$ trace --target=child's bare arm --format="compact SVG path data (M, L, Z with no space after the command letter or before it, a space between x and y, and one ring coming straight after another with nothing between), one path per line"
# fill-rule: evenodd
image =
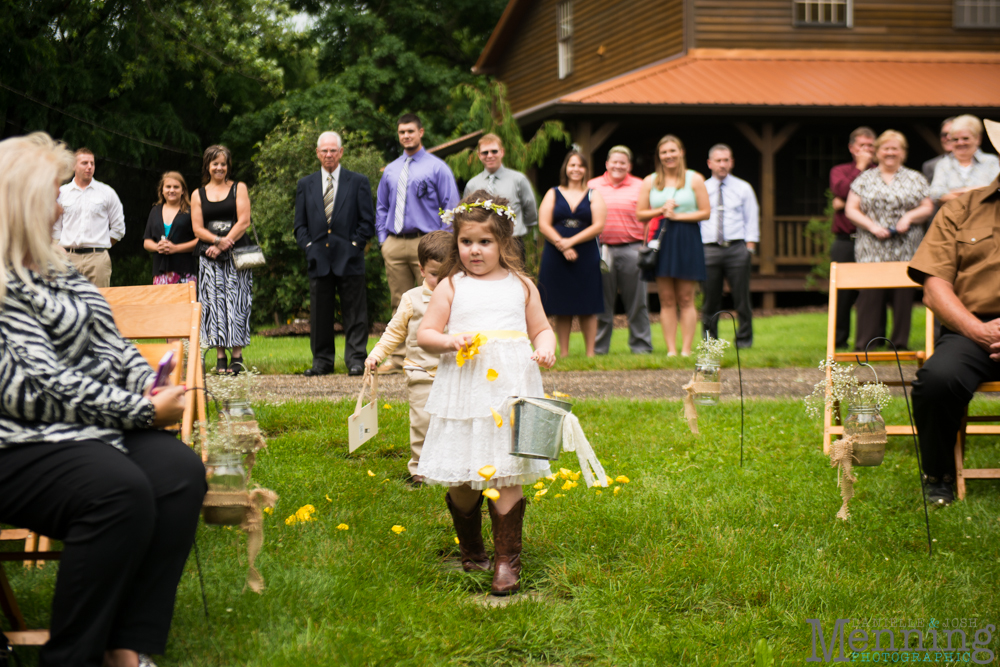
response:
M531 356L538 364L546 368L551 368L555 363L555 337L541 303L540 295L536 286L532 283L528 282L526 286L528 293L525 315L528 333L536 352Z
M366 359L365 364L369 370L375 371L383 360L405 340L408 329L408 324L413 312L412 303L409 299L404 299L398 306L396 311L376 345Z
M440 282L434 292L417 333L417 343L422 349L433 354L440 354L452 351L458 351L463 345L471 342L471 336L454 336L443 333L449 319L452 301L454 297L454 289L451 279L447 279Z

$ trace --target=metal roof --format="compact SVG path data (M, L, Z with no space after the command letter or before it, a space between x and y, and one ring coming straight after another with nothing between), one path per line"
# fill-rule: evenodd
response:
M881 51L693 49L683 56L651 65L560 97L552 102L608 105L735 105L787 107L1000 107L1000 54L968 52L901 52Z

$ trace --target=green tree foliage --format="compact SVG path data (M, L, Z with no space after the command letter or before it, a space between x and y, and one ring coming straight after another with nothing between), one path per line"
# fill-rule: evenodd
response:
M821 284L829 279L830 266L831 262L830 251L832 244L836 237L833 231L833 225L835 212L833 206L834 195L831 190L827 189L826 194L827 203L822 218L814 217L809 220L805 229L805 236L818 246L819 251L814 258L814 265L806 276L806 286L811 289L821 289Z
M291 0L293 8L309 12L317 18L311 33L320 45L318 59L321 76L334 79L346 92L352 115L343 118L347 129L367 132L388 157L398 151L395 135L396 119L404 112L415 112L421 115L426 128L425 145L433 145L450 136L466 109L452 105L451 91L457 84L481 81L471 70L508 0Z
M267 136L254 159L257 176L256 184L250 190L253 218L268 260L267 268L255 272L253 314L258 325L269 321L280 322L309 310L309 285L304 254L295 242L293 226L296 187L299 179L319 169L315 143L321 131L344 126L333 116L306 122L287 115ZM344 145L343 168L363 174L368 178L374 196L384 163L379 152L363 133L341 132ZM366 252L367 299L369 322L386 321L391 317L389 292L385 277L384 265L377 242L373 240Z
M552 142L561 140L567 146L572 139L560 121L545 121L528 142L523 140L519 126L514 118L506 98L505 85L498 81L493 81L483 90L467 84L459 85L454 92L454 97L468 99L471 103L468 119L464 124L467 132L481 130L484 134L493 133L500 137L504 145L504 166L523 172L542 164ZM475 149L468 148L447 157L446 161L458 178L467 181L484 170Z

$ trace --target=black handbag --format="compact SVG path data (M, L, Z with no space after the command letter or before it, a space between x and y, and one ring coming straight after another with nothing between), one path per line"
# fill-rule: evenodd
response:
M667 218L661 218L657 238L657 245L655 248L647 244L644 238L643 245L638 251L638 258L637 262L639 269L645 272L656 271L658 264L659 249L665 230L666 226L669 221Z

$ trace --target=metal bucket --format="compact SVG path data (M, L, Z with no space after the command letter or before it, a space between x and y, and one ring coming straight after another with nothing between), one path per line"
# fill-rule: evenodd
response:
M523 398L511 397L511 411L510 416L511 436L510 455L526 458L555 460L559 458L563 435L563 416L526 402ZM548 404L569 412L572 407L571 403L559 400L531 397L532 401Z

